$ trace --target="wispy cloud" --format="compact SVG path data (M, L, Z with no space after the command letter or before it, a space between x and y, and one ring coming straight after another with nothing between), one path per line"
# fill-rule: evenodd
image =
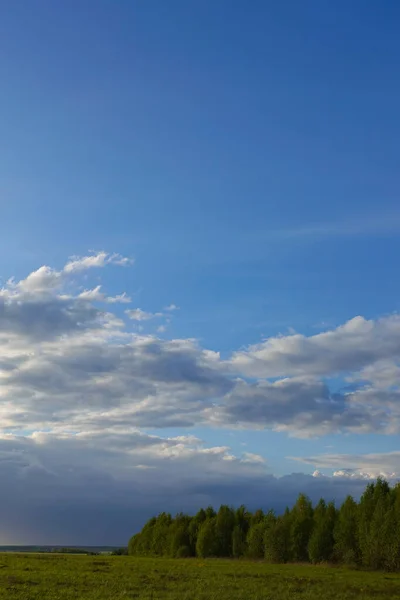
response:
M263 234L272 240L293 239L304 239L338 237L351 237L374 236L396 234L400 232L400 212L394 213L373 215L348 218L338 221L323 223L308 224L297 227L279 228L267 231Z
M134 260L131 258L125 257L117 253L110 254L104 251L100 251L83 257L76 257L78 256L71 257L70 261L65 265L64 270L67 273L73 273L78 272L92 268L101 268L108 264L114 265L127 266L133 264Z
M130 319L136 321L147 321L156 318L162 317L163 313L158 312L156 313L146 312L139 308L135 308L135 309L126 310L125 312Z

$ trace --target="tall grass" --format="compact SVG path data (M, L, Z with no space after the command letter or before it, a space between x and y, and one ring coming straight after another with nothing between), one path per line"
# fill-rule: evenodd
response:
M66 555L28 554L24 555L0 554L0 598L12 600L126 600L130 599L153 600L343 600L359 598L363 600L400 599L400 575L375 572L352 571L347 569L305 565L286 565L278 566L257 562L228 560L168 559L157 559L103 556L95 557Z

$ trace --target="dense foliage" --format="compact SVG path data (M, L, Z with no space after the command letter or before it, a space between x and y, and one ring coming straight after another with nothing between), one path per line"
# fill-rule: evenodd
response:
M213 557L264 559L271 563L302 562L320 563L328 561L353 566L357 565L370 569L400 570L400 484L392 488L382 478L368 485L359 503L349 496L339 509L321 499L314 508L308 497L301 493L294 506L278 516L272 511L265 513L261 510L251 513L243 506L235 510L223 504L216 513L212 508L202 509L193 517L180 513L174 518L165 512L149 520L140 532L131 538L128 549L129 555L180 558L196 556L200 558Z

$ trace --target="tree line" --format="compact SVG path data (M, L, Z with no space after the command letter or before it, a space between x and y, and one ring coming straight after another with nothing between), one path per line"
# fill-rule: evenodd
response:
M139 532L130 539L128 549L130 555L170 557L182 558L189 557L215 557L263 559L271 563L302 562L318 563L327 561L352 566L393 571L400 571L400 483L391 488L385 480L379 478L376 482L368 484L358 503L349 495L338 509L333 502L326 503L323 498L314 506L306 495L300 494L292 509L287 508L281 516L270 510L266 513L260 509L252 513L241 505L237 510L223 504L217 512L211 507L199 510L193 517L182 513L174 517L164 512L150 519Z

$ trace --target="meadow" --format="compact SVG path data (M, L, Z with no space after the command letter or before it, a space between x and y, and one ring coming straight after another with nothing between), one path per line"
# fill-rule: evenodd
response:
M10 554L0 554L0 598L24 600L123 600L133 599L150 600L294 600L336 600L359 599L363 600L400 599L400 575L375 572L352 571L347 569L326 566L294 565L270 565L260 562L227 560L171 559L138 558L118 556L84 556L37 554Z

